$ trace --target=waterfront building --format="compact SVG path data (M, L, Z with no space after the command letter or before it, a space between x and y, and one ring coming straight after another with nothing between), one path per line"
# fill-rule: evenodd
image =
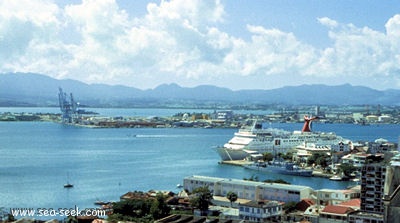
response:
M354 153L346 155L341 158L341 163L346 164L350 164L357 168L361 169L362 166L364 166L368 157L372 155L371 154L367 154L363 152L357 152L359 153Z
M199 187L208 187L211 192L216 196L221 196L225 197L229 191L236 193L240 199L257 200L255 201L264 200L273 200L283 202L298 202L305 198L309 198L313 192L313 189L309 187L297 185L293 185L274 183L267 183L234 179L200 176L184 177L184 189L190 192Z
M218 111L217 113L217 117L215 117L219 120L223 120L225 121L230 120L234 118L234 115L232 110L226 110L222 111Z
M373 123L378 122L379 118L378 116L374 115L369 115L365 117L367 121L368 122Z
M240 203L239 206L239 219L254 222L279 221L283 212L282 205L284 204L281 202L264 200L260 200L258 201L251 201L244 203Z
M392 117L389 115L382 115L378 117L378 121L383 123L387 123L392 121Z
M365 121L364 114L362 113L353 113L352 116L355 122L359 123L363 123Z
M388 140L380 138L381 139L377 139L373 142L368 143L368 153L375 154L380 153L384 153L397 150L397 145L394 143L388 142Z
M351 143L338 142L340 143L331 145L331 152L333 153L337 152L335 153L343 152L348 153L346 152L351 152L353 149L354 148L352 143L350 142Z
M332 149L328 146L327 145L319 146L312 143L304 143L296 147L296 151L293 155L293 160L296 161L303 162L307 162L308 158L313 156L315 154L330 154L331 150Z

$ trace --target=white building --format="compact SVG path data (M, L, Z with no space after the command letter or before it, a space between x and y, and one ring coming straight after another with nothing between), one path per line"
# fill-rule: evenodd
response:
M341 163L346 164L350 164L358 168L360 168L364 165L365 165L367 158L371 155L366 153L358 152L360 153L355 153L349 154L345 156L342 157Z
M239 219L254 222L265 222L275 220L275 221L279 221L283 211L282 208L283 203L275 201L250 201L248 202L239 204Z
M222 178L202 176L192 176L184 178L184 189L191 193L195 188L207 186L213 195L225 197L229 191L237 193L238 198L258 201L263 200L273 200L283 202L298 202L305 198L309 198L313 192L313 189L309 187L297 185L292 185L273 183L267 183L233 179Z
M318 203L321 205L337 205L343 202L351 200L351 199L360 198L360 191L352 190L340 190L326 189L322 189L317 191L316 190Z
M325 145L323 146L318 146L314 144L310 143L304 143L296 147L296 153L293 154L293 157L294 161L307 162L309 158L313 156L313 154L323 154L330 155L331 150L330 146Z

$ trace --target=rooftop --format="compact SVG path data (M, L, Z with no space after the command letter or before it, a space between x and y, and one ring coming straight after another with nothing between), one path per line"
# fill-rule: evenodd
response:
M340 206L332 205L327 205L322 211L322 212L334 214L343 215L347 214L351 212L355 211L355 210L349 207Z
M241 203L241 205L245 206L254 207L264 207L262 208L269 207L275 207L283 204L282 202L274 201L264 200L256 201L252 200L245 203Z
M353 207L357 207L359 208L361 204L361 199L357 198L356 199L352 199L341 203L339 204L338 205L338 206Z
M202 176L194 175L189 177L185 177L185 179L194 180L201 180L211 182L224 184L223 183L235 184L239 185L256 187L267 188L273 188L287 190L301 190L308 189L312 190L312 188L306 186L298 185L294 185L275 183L267 183L252 181L243 180L226 178L211 177L207 176Z

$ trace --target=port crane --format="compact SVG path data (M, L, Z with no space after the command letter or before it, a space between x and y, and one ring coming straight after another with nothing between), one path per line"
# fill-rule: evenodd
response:
M65 123L72 123L76 121L78 117L79 113L78 112L78 107L79 103L75 102L73 96L71 92L70 94L69 101L67 94L64 92L63 91L61 87L59 87L59 93L58 95L59 99L59 103L60 109L62 113L62 122Z

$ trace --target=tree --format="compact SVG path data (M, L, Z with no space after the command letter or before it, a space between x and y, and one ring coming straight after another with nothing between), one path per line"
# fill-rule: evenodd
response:
M274 157L272 153L266 152L267 153L263 153L263 160L266 162L272 161Z
M150 209L150 214L152 215L153 219L159 219L165 217L169 215L171 209L170 208L166 203L165 196L161 193L157 193L156 198L153 202Z
M152 200L133 199L131 200L126 200L118 202L116 202L113 206L113 212L119 214L136 218L140 218L145 216L150 213L150 209L152 204Z
M190 200L192 207L198 208L200 211L203 217L208 210L212 200L213 196L208 187L206 186L203 187L200 187L193 190L193 193L192 191L193 196Z
M274 180L270 179L267 179L262 182L268 183L272 183L287 184L292 184L282 179L278 179Z
M339 168L342 173L346 176L350 177L351 176L351 172L352 173L358 169L352 165L347 163L344 163L340 165Z
M292 152L288 152L288 153L282 155L282 158L285 160L292 160L293 158L293 153Z
M231 206L232 208L232 203L236 201L238 199L238 195L235 193L231 191L229 191L226 196L229 201L230 201Z
M307 164L309 165L313 164L320 165L322 167L327 167L328 163L328 160L332 159L326 154L315 153L310 157L309 156L308 160Z
M292 201L290 202L286 202L283 206L283 210L287 213L288 213L296 209L296 205L297 203Z

